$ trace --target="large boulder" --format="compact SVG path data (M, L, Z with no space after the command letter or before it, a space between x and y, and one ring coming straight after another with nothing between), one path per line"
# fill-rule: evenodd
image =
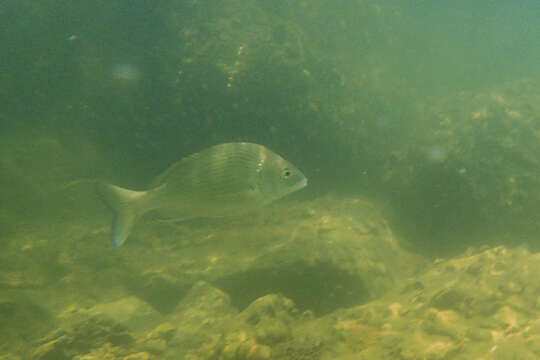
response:
M263 210L258 214L240 219L200 220L175 224L148 222L136 228L126 246L121 249L121 257L130 274L126 281L133 293L147 300L163 313L170 312L195 281L204 280L225 291L231 298L232 304L241 310L255 299L269 293L280 293L292 299L301 310L310 310L317 314L324 314L341 307L352 306L379 297L394 286L396 280L407 268L406 253L401 250L386 221L373 203L363 199L339 199L327 197L304 203L281 203ZM106 238L97 243L106 243ZM160 298L159 294L169 294Z
M403 360L423 358L428 359L504 359L508 358L533 359L540 357L539 288L536 280L539 269L539 254L529 254L526 250L498 247L468 253L453 259L436 261L421 274L405 282L393 293L371 303L348 309L334 312L326 317L333 329L334 343L326 358L350 358L358 359L389 358Z

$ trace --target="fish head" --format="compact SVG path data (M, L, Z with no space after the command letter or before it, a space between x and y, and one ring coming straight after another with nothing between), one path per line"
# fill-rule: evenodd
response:
M262 194L266 202L270 202L278 199L286 195L299 190L307 186L308 181L304 174L295 166L293 164L276 154L273 153L267 156L259 170L259 190Z

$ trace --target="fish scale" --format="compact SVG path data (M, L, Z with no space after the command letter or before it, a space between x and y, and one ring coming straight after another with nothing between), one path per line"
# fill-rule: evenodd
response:
M95 185L97 191L114 214L112 229L113 245L120 246L124 243L137 219L149 211L158 210L178 218L185 219L197 217L209 217L232 216L244 213L272 202L307 185L307 178L292 164L277 154L261 145L250 143L226 143L214 146L180 160L171 166L153 182L151 188L145 191L135 191L100 182Z

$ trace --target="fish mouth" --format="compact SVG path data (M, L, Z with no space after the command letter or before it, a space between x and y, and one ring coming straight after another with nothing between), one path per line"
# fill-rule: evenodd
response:
M305 178L298 184L297 188L298 190L303 188L307 186L308 184L308 180L309 179Z

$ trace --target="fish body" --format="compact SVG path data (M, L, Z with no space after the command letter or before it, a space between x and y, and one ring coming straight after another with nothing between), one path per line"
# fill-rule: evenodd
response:
M135 191L100 182L96 186L96 190L115 214L112 230L113 242L114 246L120 246L124 243L137 219L145 213L156 209L180 219L200 217L217 217L242 214L270 203L288 194L299 190L307 185L307 178L292 164L277 154L261 145L250 143L226 143L214 146L182 159L171 166L162 174L156 178L149 189L145 191Z

